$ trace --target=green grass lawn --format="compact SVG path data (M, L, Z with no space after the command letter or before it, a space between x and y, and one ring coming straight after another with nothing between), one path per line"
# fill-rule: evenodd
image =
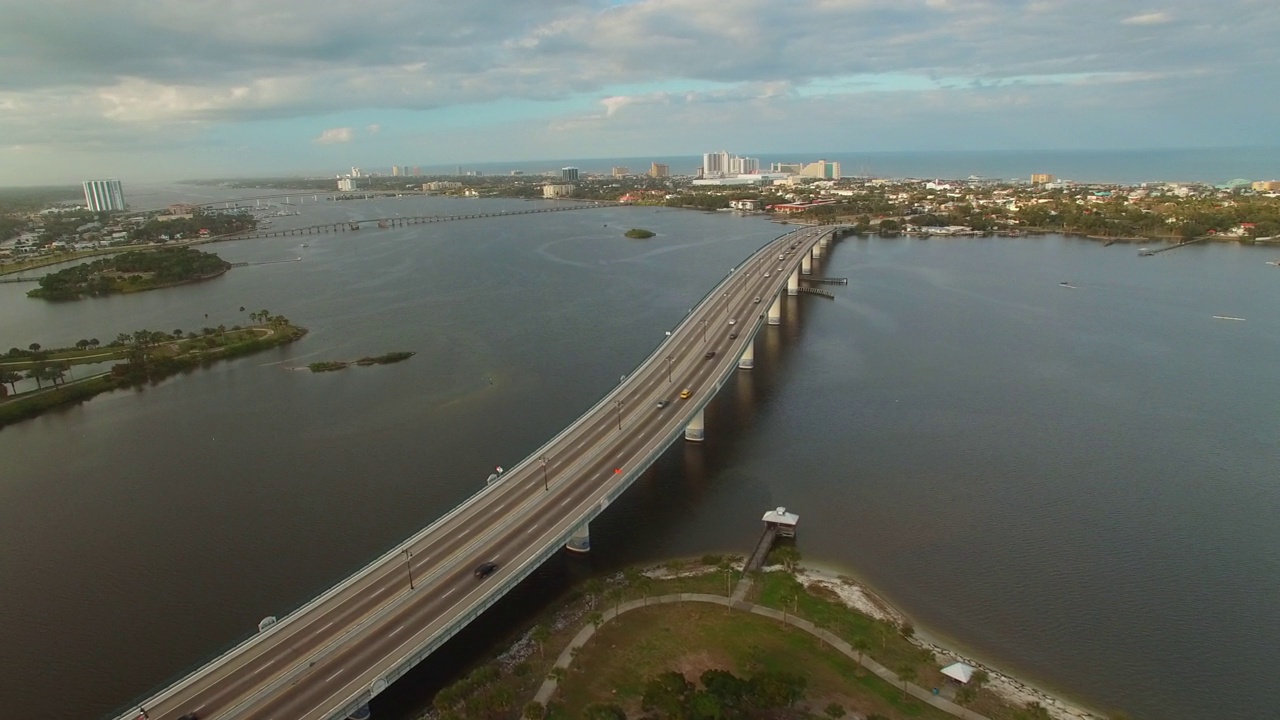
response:
M743 678L759 671L797 671L809 679L804 704L816 717L832 701L863 715L877 713L892 718L948 718L952 717L910 697L904 702L902 690L859 668L855 661L832 649L811 635L766 618L703 603L683 603L648 607L631 611L604 625L579 653L560 687L554 717L577 718L592 703L613 702L627 710L629 717L639 717L641 700L646 682L663 671L678 670L694 683L705 669L725 669Z

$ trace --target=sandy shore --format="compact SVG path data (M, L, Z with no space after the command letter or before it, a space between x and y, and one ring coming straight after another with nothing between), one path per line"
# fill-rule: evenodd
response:
M996 668L971 658L943 645L926 631L917 630L912 640L914 644L932 651L939 659L942 666L958 661L986 671L991 676L986 688L1015 706L1024 706L1031 702L1038 702L1047 709L1052 717L1058 720L1105 720L1105 716L1094 713L1068 702ZM903 614L855 579L825 569L803 567L795 575L806 587L815 585L834 593L848 606L872 617L897 624L908 620ZM783 570L779 565L765 570Z

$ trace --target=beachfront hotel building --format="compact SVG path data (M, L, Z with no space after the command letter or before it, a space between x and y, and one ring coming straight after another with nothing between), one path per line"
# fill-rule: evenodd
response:
M670 169L668 164L653 162L651 162L651 167L649 173L650 177L659 178L670 177Z
M714 178L755 173L760 171L760 164L757 158L742 157L734 155L724 151L704 154L701 172L703 178Z
M82 182L85 199L85 206L89 209L96 212L125 211L126 207L121 182L117 180L91 180Z

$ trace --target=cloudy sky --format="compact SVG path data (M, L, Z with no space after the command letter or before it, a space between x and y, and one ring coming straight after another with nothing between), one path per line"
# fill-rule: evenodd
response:
M667 0L0 0L0 185L33 185L107 176L136 181L256 174L335 173L351 166L434 165L511 160L698 154L719 148L742 154L911 150L1072 149L1280 145L1280 0Z

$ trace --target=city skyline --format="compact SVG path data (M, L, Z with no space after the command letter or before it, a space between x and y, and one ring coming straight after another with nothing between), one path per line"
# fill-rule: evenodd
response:
M754 156L805 151L1054 150L1275 145L1269 121L1280 107L1273 70L1280 53L1267 39L1280 29L1280 16L1269 3L1229 0L1222 7L1177 0L1142 6L1046 0L992 4L948 0L781 4L749 0L732 9L690 0L561 0L539 7L491 0L446 7L387 0L374 9L357 6L318 7L290 0L219 7L135 0L65 12L53 6L0 1L0 186L80 182L85 177L118 177L127 182L274 173L316 174L354 165L402 166L407 157L424 166L563 158L701 155L711 148L734 147Z

